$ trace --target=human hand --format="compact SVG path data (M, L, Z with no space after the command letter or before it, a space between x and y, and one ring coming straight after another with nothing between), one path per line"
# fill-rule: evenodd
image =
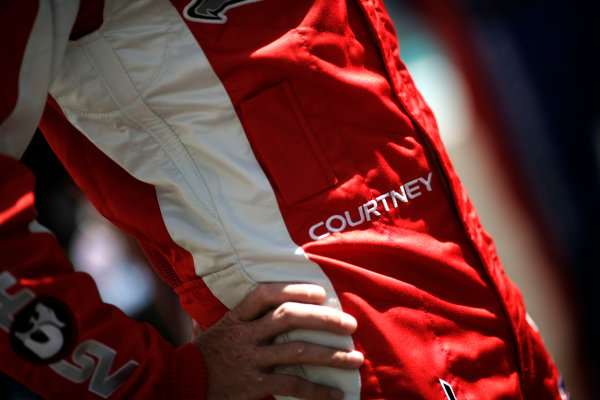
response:
M352 334L356 328L356 320L349 315L329 307L319 306L326 298L325 290L319 286L304 284L261 284L218 322L205 331L195 328L196 335L192 340L200 349L203 354L208 376L208 400L234 399L239 400L256 400L272 395L290 396L310 400L343 399L341 390L314 383L297 376L274 373L275 367L290 365L315 365L349 369L359 368L364 361L362 354L356 351L348 351L305 342L296 342L273 344L273 340L278 334L301 328L327 331L339 334Z

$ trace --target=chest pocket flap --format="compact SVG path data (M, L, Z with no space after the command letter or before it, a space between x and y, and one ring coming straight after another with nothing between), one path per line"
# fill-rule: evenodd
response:
M338 183L335 175L305 118L289 83L285 82L263 92L245 101L240 105L242 122L254 151L262 167L274 187L279 193L287 205L294 204L326 190Z

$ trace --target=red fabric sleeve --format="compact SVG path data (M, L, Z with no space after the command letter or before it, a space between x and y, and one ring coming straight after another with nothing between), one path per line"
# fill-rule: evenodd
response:
M172 399L203 398L206 390L206 376L200 351L192 343L175 349L150 325L135 322L118 309L101 301L92 278L87 274L74 271L64 252L49 232L33 232L30 226L35 216L33 191L35 178L24 165L12 158L0 156L0 288L0 351L2 355L1 370L48 399L63 399L67 393L71 398L167 398Z
M174 349L152 326L132 320L118 309L101 301L94 282L88 274L74 271L65 253L51 233L38 228L35 222L34 177L27 167L12 157L0 154L0 370L48 399L76 398L81 399L115 398L134 399L167 398L172 399L205 398L206 375L201 354L196 345L190 344ZM4 94L0 99L0 126L13 113L19 92L19 77L24 54L38 10L36 1L3 2L0 8L0 36L11 39L3 43L0 82ZM16 129L7 132L11 135L30 135L33 133ZM99 21L87 21L81 29L92 29ZM79 13L89 18L90 12Z

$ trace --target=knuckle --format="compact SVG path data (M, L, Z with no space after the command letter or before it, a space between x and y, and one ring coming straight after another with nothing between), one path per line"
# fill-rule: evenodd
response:
M331 308L326 308L325 311L323 318L326 322L332 324L341 325L343 316L344 314L341 312L335 309Z
M234 370L243 371L245 375L252 375L258 373L257 365L259 361L257 348L253 346L232 346L225 352L221 352L220 356L222 360L226 361L226 365L228 365ZM248 380L252 382L253 378Z
M289 321L292 317L293 319L293 310L292 306L288 303L284 303L282 304L276 308L273 314L274 318L283 321Z
M228 326L228 325L232 325L238 323L241 319L237 310L233 309L225 313L219 322L220 324Z
M250 324L239 324L235 328L231 330L230 334L231 338L230 338L232 343L248 344L252 343L252 330Z
M290 342L292 350L292 351L295 355L300 356L305 355L305 354L307 350L307 343L305 342L300 341Z
M300 360L310 356L314 352L311 345L309 343L301 341L294 341L287 344L290 346L290 352L296 357Z
M261 283L251 292L251 296L253 296L255 301L268 304L274 302L278 295L278 288L276 284L268 283Z
M309 389L310 385L306 385L308 384L300 378L294 376L290 376L287 380L286 384L290 389L293 393L304 396L308 395L312 390Z
M259 284L251 293L251 295L257 298L262 299L269 297L270 289L269 285L265 284Z
M251 372L237 378L235 382L236 394L241 400L258 398L257 392L260 392L260 386L264 380L264 376L261 374Z

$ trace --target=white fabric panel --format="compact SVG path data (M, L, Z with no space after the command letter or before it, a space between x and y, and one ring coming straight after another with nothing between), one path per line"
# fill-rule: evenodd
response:
M155 185L166 226L174 241L193 254L197 274L203 278L213 293L228 307L233 307L259 282L313 282L325 287L328 294L327 305L339 308L339 302L330 282L318 265L310 261L288 234L271 188L255 158L227 93L178 12L165 1L107 1L105 22L101 30L79 41L68 48L63 70L50 91L71 122L105 153L138 179ZM346 391L348 399L359 399L360 381L359 372L307 367L302 371L309 379L340 387ZM352 349L353 345L351 337L297 330L288 339L300 339Z
M35 21L27 43L20 69L18 85L18 99L15 107L9 116L0 125L0 153L17 158L22 156L35 132L44 108L49 87L61 63L70 32L76 17L79 5L79 0L41 0Z

